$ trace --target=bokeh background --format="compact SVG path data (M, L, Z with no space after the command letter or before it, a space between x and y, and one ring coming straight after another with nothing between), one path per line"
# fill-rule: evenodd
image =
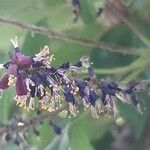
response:
M150 14L150 0L122 0L121 4L119 0L80 0L81 11L77 21L73 23L74 17L71 0L0 0L0 17L4 17L28 24L44 27L73 36L96 41L105 42L106 46L112 44L118 47L113 46L111 52L104 48L92 48L88 46L59 39L52 38L16 27L12 25L4 24L0 24L0 63L8 62L7 61L9 57L7 53L13 50L9 40L17 35L18 38L19 46L25 54L32 55L39 52L45 44L49 46L56 59L53 64L57 66L65 62L75 62L84 56L89 56L95 70L96 74L99 79L107 79L120 82L127 82L136 79L145 80L150 78L150 72L149 68L150 60L149 58L150 54L150 22L149 18ZM97 120L92 118L88 112L81 112L77 118L61 118L57 117L53 119L64 129L61 135L56 135L46 121L39 125L37 127L40 133L39 137L29 130L26 140L28 144L26 144L24 149L31 150L109 150L113 149L117 150L127 150L129 149L150 150L150 136L149 129L150 123L148 122L150 114L150 98L148 89L139 93L139 98L142 103L142 107L144 111L143 115L140 115L133 106L120 103L117 105L118 109L121 113L121 118L117 118L117 121L112 117L107 114ZM16 106L13 97L15 96L13 87L4 92L3 98L0 101L0 123L1 127L7 125L11 120L17 116L24 117L31 117L36 115L36 112L29 112ZM12 142L8 142L8 143L0 145L0 150L16 150L19 148ZM107 5L111 1L119 6L117 12L123 19L118 18L115 14L114 16L111 10ZM138 54L132 55L113 52L118 48L126 52L126 48L130 51L135 50L143 54L139 56ZM104 10L98 16L96 15L100 7ZM4 74L1 69L0 74Z

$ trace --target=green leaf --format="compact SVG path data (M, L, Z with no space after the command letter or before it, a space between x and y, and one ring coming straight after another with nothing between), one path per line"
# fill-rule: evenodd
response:
M63 130L61 137L60 136L59 150L65 150L69 149L69 145L70 139L69 138L68 131L70 124L68 123L67 125Z
M87 136L79 125L77 126L76 127L71 129L71 132L70 139L71 137L70 142L70 146L72 150L82 149L83 150L94 150L94 149L91 144Z
M38 150L44 149L49 143L50 142L51 142L53 136L53 132L50 126L46 121L45 123L44 123L41 125L39 130L40 134L40 142L37 143L36 141L36 143Z
M81 10L81 17L84 23L87 25L95 24L96 20L96 13L94 5L94 2L90 0L80 0Z
M75 62L79 60L80 58L84 56L88 56L89 54L89 49L85 48L85 47L74 44L69 44L69 43L67 44L63 42L59 41L59 44L55 45L53 46L55 46L54 49L55 49L54 54L56 59L54 63L54 64L58 66L65 62L68 62L68 60L71 64L71 62Z
M27 33L29 34L27 35L22 47L23 52L26 54L31 55L35 55L35 54L40 52L40 48L41 50L45 45L49 45L50 41L49 38L43 35L39 34L34 34L33 32L33 37L31 33ZM36 23L36 25L43 26L48 26L47 23L46 18L43 19Z
M59 149L60 137L58 136L56 136L48 145L44 150L58 150Z
M61 134L62 135L56 135L53 139L48 145L45 149L46 150L67 150L69 147L69 139L68 135L69 123L63 130Z
M12 88L7 89L6 91L4 91L2 99L0 99L0 111L1 117L0 122L2 122L4 124L8 123L10 115L11 107L13 103L13 98L15 95L14 94L14 90L13 92Z
M69 131L70 143L71 149L75 150L78 149L83 149L88 150L86 149L92 150L94 149L92 145L91 146L91 141L98 140L98 139L100 140L105 134L107 130L108 132L109 126L109 122L111 121L107 118L101 118L96 120L91 117L91 114L86 113L82 115L77 119L73 121Z
M132 105L125 104L120 101L117 101L117 107L119 111L119 112L123 118L127 121L130 121L131 123L132 126L133 124L133 129L135 133L137 139L138 138L139 138L143 130L147 114L146 116L146 114L142 115L140 115Z

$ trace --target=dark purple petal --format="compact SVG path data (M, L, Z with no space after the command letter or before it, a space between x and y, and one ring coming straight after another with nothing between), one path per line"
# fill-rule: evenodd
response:
M87 85L88 87L88 83L82 80L75 80L75 82L78 87L83 89L83 91L86 87Z
M36 84L40 84L41 82L40 83L41 79L38 77L38 73L33 73L35 74L31 74L33 75L29 78Z
M86 96L85 89L88 85L87 82L80 80L75 80L75 83L76 85L79 89L79 94L81 98L84 98Z
M16 47L14 48L15 52L20 52L21 54L21 49L20 51L19 47Z
M30 86L32 85L29 86L31 91L30 92L31 97L35 97L36 91L36 86Z
M98 8L98 10L96 14L97 18L98 17L102 14L103 10L103 8Z
M27 56L23 54L20 52L14 52L16 53L12 53L10 56L11 62L14 64L16 64L21 67L27 67L31 65L33 60L33 58L29 56Z
M12 62L8 62L6 63L2 66L6 69L8 69L11 63Z
M24 78L27 78L28 76L28 72L25 70L18 70L18 76L20 76Z
M139 84L139 82L135 80L134 81L130 81L127 86L127 89L125 89L125 93L128 94L130 94L137 90L136 88Z
M71 102L73 105L75 103L75 99L73 93L70 92L72 91L70 87L65 87L64 90L64 95L65 99L67 102Z
M59 135L61 134L61 130L62 130L59 126L55 125L53 125L53 129L56 134Z
M23 55L19 55L18 57L17 55L18 61L18 65L22 67L27 67L31 65L33 60L32 57Z
M70 65L69 67L69 62L65 63L63 63L59 68L66 70L69 69Z
M15 65L10 64L7 71L7 74L10 74L16 77L17 77L17 69L18 69L17 65L13 64Z
M62 128L57 125L58 124L51 123L50 124L53 128L54 132L58 135L60 135L62 131Z
M106 94L103 90L102 92L102 96L101 96L103 104L106 105Z
M41 61L33 61L32 66L32 67L37 68L44 66L43 62Z
M135 94L131 94L131 101L134 106L137 106L138 102L138 100Z
M120 91L122 90L118 87L118 84L114 82L110 82L108 85L109 88L113 90Z
M95 75L94 71L90 66L88 69L88 76L91 78L93 78Z
M98 96L95 91L91 90L93 91L90 91L89 99L89 103L94 106L95 106L95 103L98 98Z
M44 72L40 73L37 74L39 79L42 81L44 87L47 86L49 86L49 82L47 81L47 77L46 73L42 73Z
M109 83L106 81L101 81L100 84L101 90L106 93L110 95L116 96L115 95L115 94L117 91L121 91L120 90L117 85L118 84L116 84L112 82L113 83Z
M78 5L79 6L80 5L79 0L72 0L72 5L74 6Z
M9 79L9 75L7 74L5 75L4 75L0 81L0 89L5 89L9 87L8 85Z
M23 77L19 76L17 79L16 84L16 92L18 96L20 96L27 95L27 91L28 93L27 88L25 83L25 79Z
M57 72L57 69L54 67L50 67L48 70L49 75L50 74L53 74Z
M73 65L72 66L78 67L82 67L82 63L83 62L79 61Z

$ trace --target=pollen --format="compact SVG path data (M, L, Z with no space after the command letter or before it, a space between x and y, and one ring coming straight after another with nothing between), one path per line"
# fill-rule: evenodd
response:
M43 49L44 50L48 52L49 54L49 48L46 44Z
M8 86L14 86L15 80L16 82L16 77L13 77L15 76L10 74L8 80Z

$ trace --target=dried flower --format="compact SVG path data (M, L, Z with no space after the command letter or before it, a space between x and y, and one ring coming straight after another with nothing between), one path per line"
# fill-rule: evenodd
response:
M56 67L52 66L52 62L54 59L54 55L50 53L48 46L44 46L44 47L39 53L32 57L24 55L18 47L17 38L15 39L11 41L14 47L14 51L10 55L10 61L3 65L1 63L1 68L5 68L6 72L0 81L0 88L2 91L11 86L15 86L16 90L16 95L14 99L19 107L23 107L28 110L34 110L35 106L35 97L37 97L39 106L42 109L49 111L49 112L57 110L63 103L68 103L68 115L76 117L78 113L78 105L83 104L85 110L88 109L92 112L91 113L94 118L99 118L99 113L103 112L103 106L109 111L116 111L115 103L115 99L118 99L126 103L131 103L137 106L138 102L135 92L138 88L138 82L131 82L126 85L122 86L115 82L109 82L105 80L98 81L95 74L91 64L88 57L82 57L80 60L73 64L68 63L63 63L60 67ZM82 72L82 69L87 71L87 76L84 78L78 78L75 76L73 76L73 72L78 73Z
M74 16L74 22L76 22L77 21L80 14L80 4L79 0L72 0L72 7L75 18Z

